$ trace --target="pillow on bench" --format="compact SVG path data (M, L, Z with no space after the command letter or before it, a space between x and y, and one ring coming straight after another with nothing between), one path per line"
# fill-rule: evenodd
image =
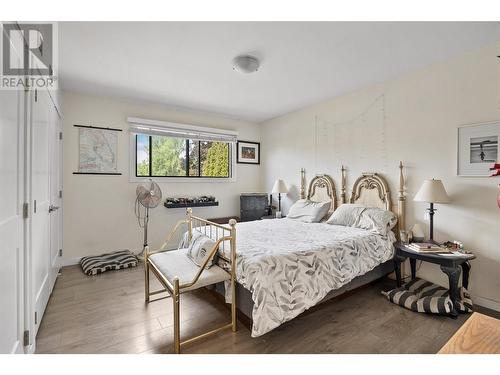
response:
M188 232L185 232L180 242L178 249L184 248L187 249L187 256L193 263L199 267L201 267L206 258L209 254L215 244L215 241L206 235L195 229L192 232L191 241L189 241L189 237ZM217 257L218 259L217 253L213 256L212 260L207 263L205 269L209 269L213 265L217 263Z
M450 314L453 308L453 304L449 295L448 289L442 287L427 281L419 278L415 278L402 286L386 292L382 291L382 294L386 296L388 300L394 303L413 311L419 312L441 314L445 315ZM462 287L459 290L459 312L466 313L472 312L473 306L468 291Z

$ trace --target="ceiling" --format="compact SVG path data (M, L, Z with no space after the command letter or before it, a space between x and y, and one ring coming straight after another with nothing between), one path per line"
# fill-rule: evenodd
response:
M198 22L61 22L59 26L59 70L60 82L63 89L161 103L176 107L220 114L249 121L260 122L363 87L397 77L405 73L479 48L484 45L500 40L500 23L493 22ZM258 73L241 74L232 70L231 59L240 54L251 54L262 60Z

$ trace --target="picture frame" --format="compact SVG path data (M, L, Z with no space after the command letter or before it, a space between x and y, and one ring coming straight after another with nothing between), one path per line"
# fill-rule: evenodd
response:
M498 162L500 155L499 145L500 139L500 121L466 125L458 127L457 136L457 175L464 177L489 177L493 173L490 169L494 164Z
M242 141L237 141L237 163L242 164L251 164L260 165L260 142Z

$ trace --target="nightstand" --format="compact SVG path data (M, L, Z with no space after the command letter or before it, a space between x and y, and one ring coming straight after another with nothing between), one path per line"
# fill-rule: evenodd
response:
M468 287L469 274L471 266L469 261L476 258L473 254L445 255L438 253L423 253L412 250L400 242L396 242L395 248L394 262L397 286L401 286L401 272L400 265L409 257L411 269L411 275L412 281L416 276L416 261L419 260L440 265L441 270L448 276L449 283L450 297L454 305L454 311L450 314L454 317L458 316L458 310L459 292L458 283L461 271L462 273L462 284L464 288Z

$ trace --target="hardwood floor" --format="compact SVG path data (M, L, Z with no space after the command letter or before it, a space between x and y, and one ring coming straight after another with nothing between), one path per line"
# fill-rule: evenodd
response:
M386 279L358 290L346 297L327 302L298 317L267 334L257 338L251 338L249 330L241 323L237 333L225 331L203 340L182 347L183 353L437 353L470 315L460 315L458 319L414 313L389 303L379 292L392 288L394 281ZM117 271L111 271L95 277L85 276L78 265L62 269L41 324L37 338L37 353L171 353L173 340L172 327L172 303L169 298L145 305L143 294L143 267ZM186 338L219 325L230 320L229 311L216 297L205 289L181 296L181 337ZM152 290L160 287L154 280Z
M444 346L439 352L441 354L500 354L500 320L475 312Z

